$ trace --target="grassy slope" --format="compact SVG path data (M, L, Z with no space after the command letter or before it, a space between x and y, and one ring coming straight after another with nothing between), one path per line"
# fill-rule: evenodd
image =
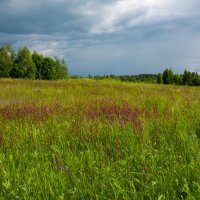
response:
M200 88L135 84L106 81L79 80L57 81L35 81L2 79L0 85L0 199L140 199L197 199L200 195Z

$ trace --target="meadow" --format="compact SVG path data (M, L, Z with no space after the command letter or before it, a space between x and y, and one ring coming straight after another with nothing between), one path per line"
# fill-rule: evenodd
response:
M60 81L41 81L1 79L0 84L0 199L95 199L99 200L113 199L164 200L187 199L191 200L200 199L200 87L174 86L168 86L152 84L123 83L118 81L107 80L71 79Z

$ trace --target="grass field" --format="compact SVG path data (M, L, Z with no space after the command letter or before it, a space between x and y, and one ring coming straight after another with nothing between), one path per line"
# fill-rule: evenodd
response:
M107 199L143 199L147 200L200 199L200 88L171 86L123 83L113 81L96 81L83 79L60 81L37 81L1 79L0 84L0 199Z

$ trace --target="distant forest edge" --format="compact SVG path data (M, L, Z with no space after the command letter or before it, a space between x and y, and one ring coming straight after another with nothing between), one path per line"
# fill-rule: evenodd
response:
M165 69L163 73L153 74L149 74L129 75L120 75L118 76L114 75L92 76L90 75L87 77L98 80L103 79L114 79L127 82L138 82L151 83L166 84L179 85L196 86L200 86L200 75L196 72L191 72L187 70L185 70L183 74L174 74L172 70L170 69ZM74 78L79 78L76 76L71 76Z
M19 48L18 52L15 52L11 45L7 44L9 45L4 45L0 47L0 78L16 78L33 79L52 80L65 79L69 77L68 67L67 66L64 59L60 59L57 57L51 58L53 57L44 56L35 51L31 55L31 53L28 47ZM196 72L192 72L185 70L183 74L174 74L171 69L165 69L163 73L155 74L150 74L128 75L101 75L103 76L98 75L96 76L88 75L88 78L97 80L106 79L114 79L127 82L140 82L149 83L168 84L181 85L196 86L200 86L200 75ZM81 76L76 75L72 75L71 78L81 78Z

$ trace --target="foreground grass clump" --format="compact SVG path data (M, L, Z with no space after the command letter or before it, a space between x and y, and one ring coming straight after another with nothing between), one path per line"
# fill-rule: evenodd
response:
M168 199L199 199L200 193L200 88L188 87L164 86L88 80L45 81L14 80L4 79L0 81L0 197L4 199L157 199L161 200Z

